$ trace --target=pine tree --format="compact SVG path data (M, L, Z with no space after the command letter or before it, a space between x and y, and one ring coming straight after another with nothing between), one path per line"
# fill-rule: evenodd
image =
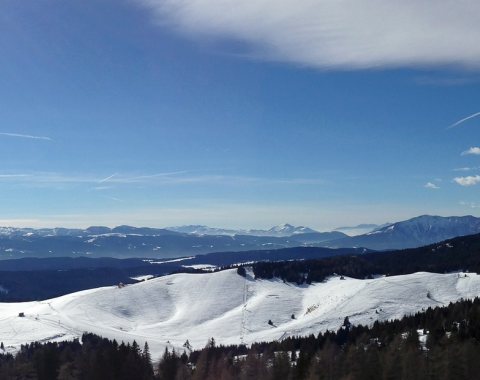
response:
M171 354L166 347L165 351L160 362L158 366L158 372L160 380L168 380L175 379L178 366L179 368L180 361L174 349Z
M144 347L143 353L143 357L145 362L151 365L152 361L151 360L151 356L149 348L148 342L145 342Z
M273 379L288 379L290 372L290 359L287 353L281 352L275 355L272 365L271 371Z
M144 371L144 377L145 379L149 379L153 378L153 372L151 356L148 344L149 343L145 342L143 352L142 354Z

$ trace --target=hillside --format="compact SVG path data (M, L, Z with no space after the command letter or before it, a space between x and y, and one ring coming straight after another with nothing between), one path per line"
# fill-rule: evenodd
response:
M288 336L314 334L327 329L336 330L341 324L345 316L349 316L352 323L371 324L375 319L384 320L398 318L426 307L443 305L461 298L472 298L480 293L480 276L472 273L467 275L421 273L392 277L382 277L366 280L332 277L325 282L299 286L278 280L254 280L249 274L246 279L233 270L204 274L175 274L120 288L110 287L88 290L40 302L0 304L0 336L8 350L14 350L26 342L72 339L87 331L112 339L131 341L136 340L141 346L147 339L153 355L160 355L166 346L180 349L187 338L195 348L202 348L210 337L214 337L220 344L251 343L257 341L282 339ZM19 317L19 313L25 313L25 317Z
M261 261L298 260L309 260L338 255L352 255L365 253L365 249L334 249L310 247L298 247L275 250L261 250L242 252L223 252L172 259L124 259L81 257L24 258L20 259L0 260L0 302L18 302L47 299L78 291L104 286L135 282L133 279L139 276L160 276L177 272L196 272L198 268L217 268L242 263Z

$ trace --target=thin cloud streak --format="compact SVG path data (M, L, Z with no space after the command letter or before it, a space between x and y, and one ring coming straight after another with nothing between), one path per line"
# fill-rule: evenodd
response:
M31 177L31 175L27 174L0 174L0 179L9 179L22 178Z
M478 112L461 119L447 127L447 129L450 129L456 127L465 122L469 120L477 117L480 116L480 112Z
M131 181L152 179L162 177L176 176L189 173L187 172L189 171L178 171L174 172L158 173L152 174L142 175L130 178Z
M110 180L116 176L117 176L118 173L115 173L111 175L98 181L99 184L104 183Z
M0 135L3 136L19 138L30 139L38 140L53 141L53 139L49 137L45 136L39 136L24 134L12 133L4 132L0 132Z
M424 76L422 77L415 78L415 83L425 86L460 86L468 84L473 84L479 82L479 78L475 77L430 77Z
M123 202L125 201L121 199L116 197L110 196L104 196L105 199L111 200L117 202Z
M126 186L134 184L144 184L153 186L170 185L204 184L235 185L257 185L261 186L266 185L319 185L326 184L328 181L316 178L270 178L243 176L219 175L201 175L191 176L181 175L188 172L178 171L179 172L161 173L132 176L121 175L116 173L104 178L99 181L98 178L92 175L67 175L56 173L43 172L27 174L23 173L19 174L14 173L0 174L0 182L16 183L30 185L52 186L63 185L86 185L90 184L94 190L104 190L112 186L98 186L106 183L117 186Z

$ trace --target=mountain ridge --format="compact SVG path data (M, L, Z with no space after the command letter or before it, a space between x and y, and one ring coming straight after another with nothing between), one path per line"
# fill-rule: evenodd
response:
M390 224L367 233L330 242L333 247L363 247L376 250L384 250L414 248L460 236L472 235L480 232L480 219L471 215L461 216L452 216L446 217L431 215L421 215L410 219Z
M237 233L243 230L225 230L196 225L187 226L192 233L170 230L166 228L136 227L124 225L114 227L92 226L85 229L51 228L34 229L26 228L0 227L0 259L27 257L83 256L102 257L108 256L121 258L134 257L168 258L204 254L214 252L264 250L298 247L355 248L364 248L381 251L385 250L414 248L459 236L480 233L480 219L471 215L446 217L426 215L421 215L417 217L383 226L361 235L350 236L340 231L318 232L308 227L297 227L287 224L272 227L268 230L248 230L243 233Z

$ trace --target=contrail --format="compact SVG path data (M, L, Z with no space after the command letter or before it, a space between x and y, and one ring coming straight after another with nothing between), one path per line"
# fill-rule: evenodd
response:
M450 129L455 127L465 122L466 121L474 118L480 116L480 112L478 112L459 120L456 122L447 127L447 129Z
M4 136L13 137L23 138L30 139L42 140L53 141L53 139L49 137L43 136L36 136L32 135L20 134L14 133L0 132L0 135Z
M111 175L98 181L98 183L104 183L108 181L114 177L117 176L118 173L115 173Z
M159 173L147 175L143 175L135 177L129 178L130 180L134 180L147 179L159 177L166 177L179 175L188 173L188 171L177 171L175 172L169 172Z

